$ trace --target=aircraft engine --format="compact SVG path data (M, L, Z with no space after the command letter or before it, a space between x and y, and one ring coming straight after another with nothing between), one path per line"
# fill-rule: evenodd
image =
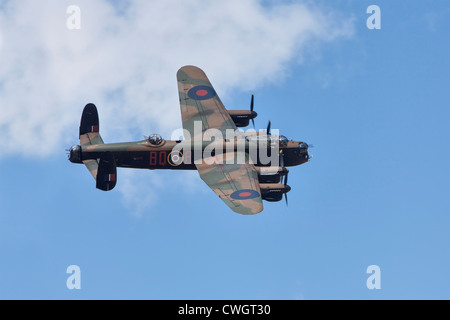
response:
M286 175L288 173L288 169L280 167L276 168L272 167L257 167L258 177L260 183L276 183L274 184L280 183L282 177Z
M262 199L271 202L277 202L282 200L284 194L287 194L291 189L291 187L287 185L283 184L269 184L261 183L260 186L262 195Z
M257 116L257 114L254 110L254 95L252 94L250 106L250 110L228 110L229 113L237 128L238 127L245 127L249 125L249 124L251 120L254 128L254 120Z
M257 113L253 111L241 110L230 110L228 111L232 119L237 127L245 127L249 125L250 121L254 121L252 120L257 117Z

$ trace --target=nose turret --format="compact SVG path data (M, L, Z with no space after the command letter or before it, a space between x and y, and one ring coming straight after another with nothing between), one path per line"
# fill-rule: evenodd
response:
M303 142L299 144L299 149L300 147L301 151L307 151L309 147L309 145L307 143Z

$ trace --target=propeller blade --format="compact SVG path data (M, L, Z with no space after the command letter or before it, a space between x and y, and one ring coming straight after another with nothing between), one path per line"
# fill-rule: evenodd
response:
M281 149L280 152L280 167L284 169L284 156L283 149Z
M288 177L289 171L288 171L285 176L284 183L285 187L286 186L288 181ZM284 193L285 198L286 206L288 206L288 200L287 193L288 192Z
M250 107L250 110L253 114L254 108L254 95L252 92ZM255 123L254 118L251 119L253 127L254 129L255 127Z
M268 125L267 130L267 134L270 135L271 122L270 119Z
M288 169L287 172L285 176L284 177L284 186L287 186L288 181L288 177L289 171ZM284 193L285 198L286 206L288 206L288 201L287 192ZM290 187L288 185L288 191L287 189L288 193L290 191Z

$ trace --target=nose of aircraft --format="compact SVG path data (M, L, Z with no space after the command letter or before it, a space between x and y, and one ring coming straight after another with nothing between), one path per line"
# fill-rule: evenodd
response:
M300 150L301 149L306 149L307 150L309 146L307 143L303 142L299 145Z
M300 155L302 155L305 161L307 161L311 159L313 157L309 154L309 150L310 145L309 145L305 142L303 142L299 144L299 151Z

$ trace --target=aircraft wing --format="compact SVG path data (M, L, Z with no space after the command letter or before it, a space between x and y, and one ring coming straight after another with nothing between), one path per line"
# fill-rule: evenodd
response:
M178 71L177 75L181 112L183 128L189 132L192 140L194 138L194 125L196 121L198 126L202 132L212 128L220 130L225 137L226 129L232 129L236 131L237 127L219 98L204 72L200 69L194 66L184 66Z
M243 214L255 214L263 211L262 199L257 172L254 166L250 163L248 153L232 152L217 156L206 158L200 163L194 162L202 179L233 211ZM226 138L226 130L231 129L237 132L237 127L219 98L204 72L195 66L185 66L180 69L177 74L181 112L183 128L188 131L192 140L202 139L202 133L209 129L218 129ZM194 132L195 127L199 132ZM238 162L237 160L246 160Z
M258 213L262 211L263 207L261 194L258 177L257 173L253 165L248 162L248 153L240 154L238 152L222 154L219 162L218 156L207 158L201 163L196 165L201 178L219 197L223 201L235 212L248 215ZM245 164L238 164L237 159L245 157Z

